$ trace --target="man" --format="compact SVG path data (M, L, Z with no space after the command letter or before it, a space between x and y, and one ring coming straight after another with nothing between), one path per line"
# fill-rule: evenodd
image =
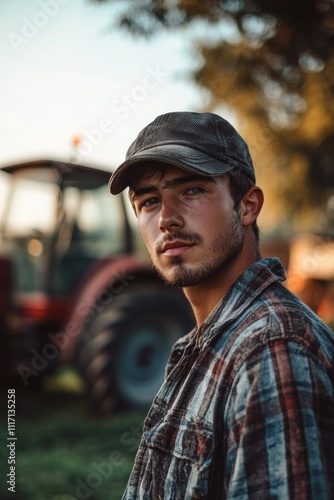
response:
M182 288L193 309L197 325L196 329L175 344L168 364L165 380L148 414L133 470L123 499L177 500L186 499L327 499L334 498L334 415L333 376L334 338L332 332L304 305L283 286L284 271L278 259L261 259L256 221L263 202L263 193L255 184L255 173L247 145L236 131L226 120L212 113L175 112L163 115L143 129L128 150L127 158L112 175L109 185L112 194L117 194L128 186L130 199L136 214L142 235L154 266L168 283Z

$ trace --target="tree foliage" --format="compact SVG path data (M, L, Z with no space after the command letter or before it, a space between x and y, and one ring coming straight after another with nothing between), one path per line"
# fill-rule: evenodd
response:
M125 0L118 12L118 24L136 35L149 37L162 29L187 31L195 23L201 22L205 24L208 33L215 31L215 38L199 39L194 41L194 51L201 63L192 76L199 86L209 91L211 98L210 109L215 110L223 103L236 112L239 117L241 131L248 141L261 179L271 195L272 223L277 226L284 219L302 226L304 221L326 232L334 232L333 209L334 187L334 0L235 0ZM108 2L120 5L117 0L90 0L99 3ZM229 25L229 36L225 28Z

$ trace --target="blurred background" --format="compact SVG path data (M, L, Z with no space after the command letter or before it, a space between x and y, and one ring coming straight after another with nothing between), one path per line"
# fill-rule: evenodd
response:
M199 0L18 0L0 3L0 61L2 72L0 87L0 324L3 343L0 362L3 435L7 439L7 389L15 386L17 399L17 498L32 500L77 498L120 499L135 453L146 408L160 385L171 344L193 326L193 318L181 295L163 286L148 265L126 197L109 197L106 187L110 173L124 159L128 146L143 127L161 113L179 110L216 112L229 120L248 141L257 173L257 182L265 191L265 205L259 221L263 256L278 255L287 269L287 285L333 328L334 321L334 8L332 0L285 1ZM10 498L7 484L0 485L1 498ZM8 470L7 450L0 449L0 456Z

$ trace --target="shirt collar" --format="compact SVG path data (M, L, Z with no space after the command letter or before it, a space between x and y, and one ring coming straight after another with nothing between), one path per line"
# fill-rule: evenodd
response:
M275 282L283 282L286 278L285 271L279 259L275 257L270 257L259 260L246 269L236 281L199 328L198 330L194 330L189 334L192 338L197 337L200 345L207 341L212 335L212 331L235 319L241 315L245 310L250 308L252 302L269 286Z

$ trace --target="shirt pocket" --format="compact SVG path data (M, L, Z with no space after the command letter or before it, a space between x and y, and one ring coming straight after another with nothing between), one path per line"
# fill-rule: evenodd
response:
M167 415L161 421L145 431L143 436L150 455L150 462L152 469L152 476L158 475L160 488L159 494L164 498L188 498L194 499L207 498L209 479L209 473L213 457L213 434L210 428L203 426L203 423L173 416Z

